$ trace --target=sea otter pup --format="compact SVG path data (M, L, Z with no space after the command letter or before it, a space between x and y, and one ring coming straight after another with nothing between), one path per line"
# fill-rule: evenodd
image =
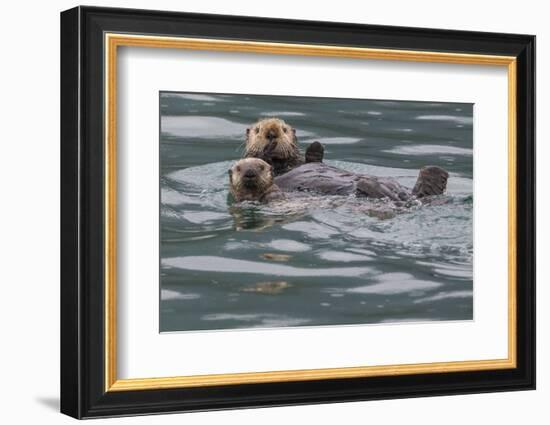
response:
M236 162L229 171L229 177L230 183L229 190L236 202L247 201L269 202L270 201L284 199L285 197L283 193L273 181L273 173L271 165L260 159L256 158L245 158Z
M273 167L273 172L275 176L281 175L305 163L314 162L322 162L324 150L322 146L318 141L314 142L307 148L305 156L301 154L297 143L296 130L282 120L277 118L266 118L258 121L246 130L246 145L244 155L245 158L253 157L262 159Z
M338 195L347 195L354 194L358 196L377 199L385 198L395 201L405 201L443 194L446 190L447 180L449 176L448 172L438 166L426 166L421 169L415 185L412 190L403 186L393 179L353 173L322 163L309 163L298 167L281 176L275 178L276 185L284 191L307 191L321 194Z

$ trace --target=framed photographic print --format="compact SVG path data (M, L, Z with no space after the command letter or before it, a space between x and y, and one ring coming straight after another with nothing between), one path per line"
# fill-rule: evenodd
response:
M79 418L530 389L535 387L535 267L534 36L86 7L78 7L61 13L61 161L62 165L61 412Z

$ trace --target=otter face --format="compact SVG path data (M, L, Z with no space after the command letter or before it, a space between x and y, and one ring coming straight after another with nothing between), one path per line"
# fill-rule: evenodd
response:
M230 191L237 202L248 200L252 201L259 200L264 193L273 185L273 178L272 167L263 160L256 158L246 158L236 162L229 171L230 187Z
M298 149L295 129L290 126L281 119L273 118L267 118L259 121L246 130L247 138L245 152L245 157L269 157L270 159L281 160L292 158L298 155Z

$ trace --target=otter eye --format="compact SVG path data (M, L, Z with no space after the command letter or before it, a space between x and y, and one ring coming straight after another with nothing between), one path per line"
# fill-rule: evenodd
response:
M287 127L283 127L283 132L286 133L287 133L288 130Z
M258 134L260 131L259 127L256 127L255 129L255 133Z
M261 165L260 168L261 171L264 171L265 168L264 165Z
M241 170L240 166L236 166L238 167L236 168L239 173Z

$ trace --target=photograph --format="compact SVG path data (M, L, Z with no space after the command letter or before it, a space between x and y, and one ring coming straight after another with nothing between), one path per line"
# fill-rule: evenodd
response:
M456 412L498 411L506 392L536 389L537 326L536 279L536 35L543 27L523 25L517 10L495 20L482 10L474 16L468 11L415 17L407 8L389 8L386 17L359 13L318 15L318 9L295 4L261 17L254 10L218 9L159 10L81 6L64 10L50 33L60 57L58 84L42 84L47 91L60 85L60 119L46 119L60 133L59 166L43 154L44 136L34 159L55 172L60 191L60 247L60 262L45 261L60 272L60 288L56 302L35 296L37 302L60 313L52 324L59 335L56 368L45 367L58 388L59 412L77 419L248 409L238 416L263 414L264 407L294 406L292 418L300 405L339 403L348 410L353 402L370 401L368 417L386 420L400 399L467 400ZM517 421L526 409L535 412L543 394L532 391L526 406L511 401L503 417ZM35 203L46 191L36 189L36 179L23 190L17 179L13 191ZM34 163L21 174L21 161L8 161L13 176L33 175ZM13 84L16 106L23 101L20 84ZM40 331L37 335L56 342L56 336ZM39 61L48 49L35 49ZM12 158L31 158L26 151ZM51 103L51 93L39 97Z
M470 321L474 319L473 251L473 142L474 104L407 100L333 98L269 95L160 91L159 100L160 203L159 208L160 332L197 331L348 325L398 324L445 321Z

